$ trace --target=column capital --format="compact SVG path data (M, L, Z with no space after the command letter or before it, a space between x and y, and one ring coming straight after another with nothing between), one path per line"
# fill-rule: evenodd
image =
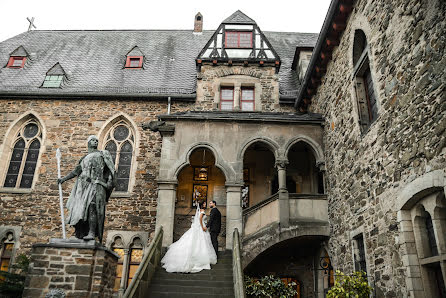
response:
M316 168L317 166L319 170L323 172L327 171L326 170L325 163L325 161L317 161L316 164Z
M287 159L278 159L277 161L276 159L275 165L279 170L281 169L285 169L286 167L289 163Z

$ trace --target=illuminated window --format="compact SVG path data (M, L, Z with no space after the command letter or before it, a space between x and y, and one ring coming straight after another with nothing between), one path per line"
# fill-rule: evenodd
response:
M25 123L21 128L17 134L14 142L10 149L9 165L3 186L7 188L31 188L38 160L41 144L42 135L41 128L37 121L32 119Z
M124 67L129 68L142 68L143 57L141 56L129 56L127 57L126 66Z
M254 88L250 87L242 87L241 90L241 107L242 111L254 111L255 101Z
M127 192L128 190L131 170L134 145L134 136L133 131L128 123L124 121L120 121L111 128L107 135L105 146L105 150L108 150L112 156L117 172L117 183L114 191L123 192Z
M112 245L112 251L119 255L119 258L116 269L116 274L114 286L114 291L118 291L120 287L123 270L123 264L125 255L125 251L124 250L122 240L120 237L116 237Z
M228 48L252 48L252 32L244 32L230 31L226 31L225 36L225 47Z
M234 88L232 87L223 87L221 88L220 109L223 110L233 110L234 102Z
M7 67L10 68L23 68L24 64L25 64L27 58L25 57L23 57L11 56L8 62Z
M128 281L127 286L129 286L131 282L131 281L135 274L142 260L143 254L142 244L140 239L139 238L135 238L132 245L130 249L130 257L128 271Z
M8 272L9 269L11 264L11 260L13 256L14 242L14 237L12 232L9 232L4 239L3 238L1 243L0 250L0 271ZM0 281L4 280L4 276L0 275Z

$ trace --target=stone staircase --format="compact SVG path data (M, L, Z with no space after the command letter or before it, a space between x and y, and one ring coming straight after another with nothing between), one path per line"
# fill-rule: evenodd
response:
M183 298L202 297L234 297L233 271L232 266L232 251L228 250L224 252L219 252L219 256L218 263L213 266L211 270L204 270L198 273L189 274L175 273L167 273L162 267L158 267L150 284L149 293L149 298L164 297L179 297Z

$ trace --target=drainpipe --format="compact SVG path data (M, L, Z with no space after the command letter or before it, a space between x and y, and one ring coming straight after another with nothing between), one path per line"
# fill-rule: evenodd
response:
M167 114L170 115L171 107L171 98L169 95L168 100L168 109Z

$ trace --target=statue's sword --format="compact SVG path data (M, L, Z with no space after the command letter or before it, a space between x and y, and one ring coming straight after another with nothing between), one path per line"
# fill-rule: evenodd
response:
M62 225L63 239L66 239L65 222L63 206L63 199L62 190L62 186L59 182L58 184L59 190L59 198L61 217ZM60 164L61 160L61 153L59 147L56 151L56 155L58 171L58 178L61 178Z

